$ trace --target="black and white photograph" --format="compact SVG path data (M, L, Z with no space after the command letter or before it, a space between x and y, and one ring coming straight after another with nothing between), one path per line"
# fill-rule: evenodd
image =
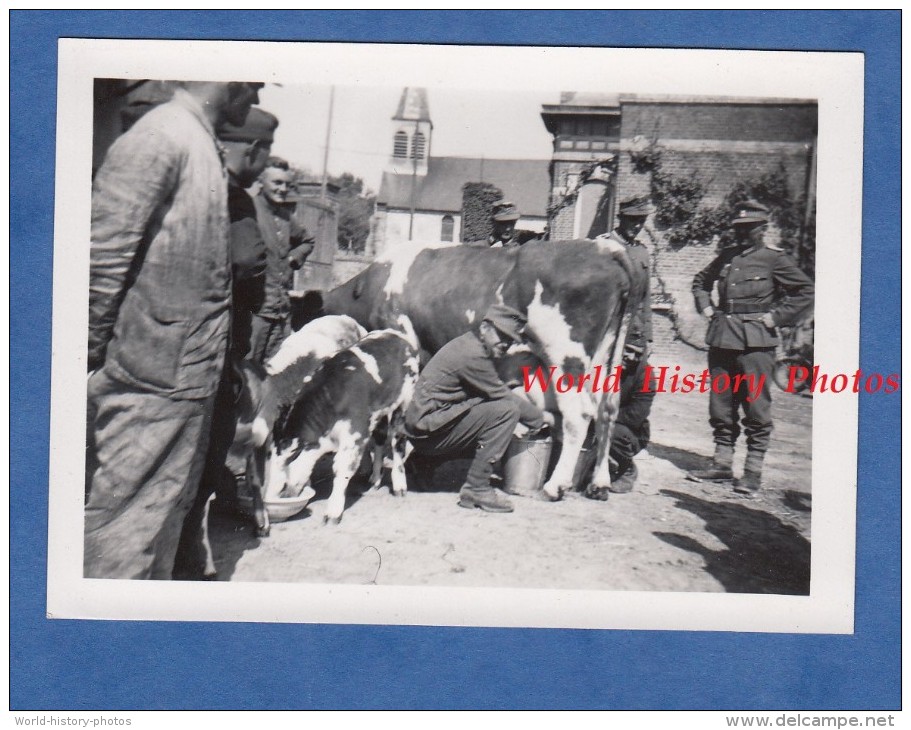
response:
M858 357L863 58L857 54L627 49L64 39L60 46L57 156L47 614L51 617L846 633L853 627L857 394L898 391L899 374L862 371Z

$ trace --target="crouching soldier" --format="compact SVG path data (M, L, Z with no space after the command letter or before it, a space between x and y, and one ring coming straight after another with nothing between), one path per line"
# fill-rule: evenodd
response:
M420 375L411 404L406 412L406 430L418 454L432 456L454 455L474 452L474 458L460 492L459 507L476 508L492 512L513 512L513 506L509 499L489 485L493 470L506 451L516 426L520 422L534 432L554 423L552 414L543 412L526 399L513 393L500 378L493 361L503 357L512 343L521 341L526 319L521 313L507 306L498 304L489 309L476 331L469 332L449 342L431 359Z

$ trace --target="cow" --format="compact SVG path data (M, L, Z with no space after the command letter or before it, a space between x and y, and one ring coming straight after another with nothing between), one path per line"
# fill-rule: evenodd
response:
M274 430L308 386L317 371L330 356L360 340L367 331L348 316L325 316L312 321L288 337L264 368L249 360L242 361L236 368L238 390L233 414L236 424L227 460L234 470L241 469L252 501L253 516L258 537L268 536L270 531L269 517L262 498L266 470L266 461ZM215 484L205 483L201 487L186 519L181 542L179 573L194 576L200 568L205 578L215 578L216 572L208 532L209 505L215 493Z
M381 444L388 438L392 453L392 493L400 497L407 491L404 468L404 411L411 399L419 370L417 340L404 322L401 329L385 329L372 332L355 344L331 357L317 373L311 384L277 428L269 459L266 500L271 501L283 496L300 494L309 484L315 464L325 454L334 452L333 467L333 484L324 519L324 524L339 524L344 510L347 485L357 470L371 441ZM382 464L382 448L376 448L373 475L373 487L378 487Z
M606 238L563 242L534 241L512 250L445 244L409 244L389 250L358 275L324 295L324 312L350 315L369 330L393 325L402 314L408 318L419 340L424 358L436 352L447 342L474 327L492 303L502 302L527 314L530 346L541 363L573 376L574 383L600 365L603 373L611 373L620 364L630 313L643 292L637 290L632 265L623 245ZM582 389L549 395L548 408L556 408L562 416L562 450L557 464L543 489L542 498L558 501L573 484L576 463L591 423L595 419L596 469L585 495L597 499L607 499L610 483L608 451L613 423L619 407L618 393Z

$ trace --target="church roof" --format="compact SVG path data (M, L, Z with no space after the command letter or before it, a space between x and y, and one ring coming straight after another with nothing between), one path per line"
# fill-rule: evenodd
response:
M550 191L549 160L492 159L451 157L430 157L427 174L416 178L416 209L459 213L461 209L463 185L470 182L487 182L499 188L506 199L514 202L523 216L546 217ZM391 208L409 209L411 205L412 176L407 159L402 161L402 172L384 172L377 201Z
M405 87L399 102L399 105L393 120L422 121L430 122L429 106L428 102L426 89L418 87Z

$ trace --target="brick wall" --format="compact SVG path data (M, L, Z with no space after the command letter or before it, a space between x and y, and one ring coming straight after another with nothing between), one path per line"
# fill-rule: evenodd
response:
M817 121L817 105L811 102L757 102L678 100L670 101L621 99L621 139L629 139L639 134L649 138L671 139L779 142L807 142L815 132Z
M639 237L648 243L652 256L652 288L656 322L659 318L665 320L667 328L673 331L673 339L693 349L702 349L705 345L704 340L706 321L696 310L691 290L693 276L713 259L717 252L714 246L691 246L675 249L667 245L662 236L650 229Z
M816 104L760 104L677 102L622 103L621 150L616 183L618 199L650 194L650 173L635 173L629 154L631 140L639 134L655 141L662 148L661 165L663 171L678 176L697 176L707 189L702 205L712 207L720 204L738 182L754 179L784 167L791 193L797 199L804 191L807 177L810 147L816 132ZM691 245L676 249L666 243L663 232L655 229L651 220L649 227L640 237L650 248L653 266L652 285L655 310L653 321L655 355L669 359L690 358L704 347L706 322L695 310L691 289L693 276L710 262L717 252L713 245ZM774 243L776 231L772 228L768 234Z
M696 176L705 187L705 196L702 202L706 207L713 207L721 203L737 183L756 179L766 174L775 172L783 166L792 196L796 198L803 194L806 184L809 156L809 149L777 146L763 151L720 151L708 149L703 151L677 150L672 147L662 149L661 168L663 173L684 177ZM631 196L648 194L650 190L650 175L634 173L629 153L622 153L618 171L618 186L622 198Z

